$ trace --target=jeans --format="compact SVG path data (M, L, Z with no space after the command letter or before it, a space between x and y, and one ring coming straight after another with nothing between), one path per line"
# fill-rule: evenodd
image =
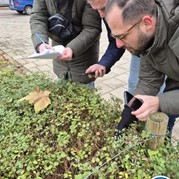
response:
M136 56L132 55L131 58L130 68L128 82L128 92L132 93L133 94L136 88L138 82L139 76L140 60L140 58Z
M171 135L172 131L173 128L177 117L179 117L179 115L169 115L168 129Z
M91 88L94 88L95 86L95 84L93 80L92 82L85 84L87 85Z

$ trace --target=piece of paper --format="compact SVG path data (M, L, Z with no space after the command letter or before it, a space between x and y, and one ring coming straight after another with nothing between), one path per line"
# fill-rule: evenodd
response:
M53 47L54 49L55 50L47 49L45 50L41 53L35 53L32 55L27 57L27 59L56 59L59 55L60 57L64 49L64 46L60 45L58 45Z

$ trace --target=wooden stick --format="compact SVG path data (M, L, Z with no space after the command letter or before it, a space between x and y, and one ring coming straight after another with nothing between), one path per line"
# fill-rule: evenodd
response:
M155 138L148 142L148 145L149 149L153 150L157 150L160 146L160 145L164 143L165 135L166 135L167 127L169 118L165 113L159 112L154 113L150 114L147 120L146 125L146 129L147 131L157 137L155 137Z

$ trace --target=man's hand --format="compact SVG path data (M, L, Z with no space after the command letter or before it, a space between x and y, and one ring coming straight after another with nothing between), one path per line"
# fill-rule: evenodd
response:
M73 52L71 48L68 47L64 49L62 55L58 57L58 61L59 60L69 61L72 60Z
M45 49L46 51L48 46L48 49L54 50L53 47L48 44L46 44L46 45L42 43L42 44L39 45L38 50L41 54Z
M150 113L153 113L158 111L159 107L159 98L156 96L139 95L138 95L134 96L139 99L143 100L143 105L137 110L132 112L131 114L135 115L136 117L137 118L142 121L146 121L147 118Z
M102 65L98 64L95 64L91 66L86 70L86 73L95 72L95 76L91 75L88 75L89 78L93 78L96 77L94 78L103 77L106 72L106 67Z

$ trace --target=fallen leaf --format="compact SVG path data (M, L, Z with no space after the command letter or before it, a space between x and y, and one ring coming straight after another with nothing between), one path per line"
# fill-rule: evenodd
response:
M43 96L45 97L43 97L39 100L35 102L34 107L36 113L44 109L50 104L51 104L51 101L49 97Z
M30 104L34 104L34 108L36 113L40 111L45 109L50 103L51 105L51 101L49 97L50 91L42 91L38 88L37 88L32 92L31 92L26 96L20 99L19 101L21 101L25 100L29 101Z

